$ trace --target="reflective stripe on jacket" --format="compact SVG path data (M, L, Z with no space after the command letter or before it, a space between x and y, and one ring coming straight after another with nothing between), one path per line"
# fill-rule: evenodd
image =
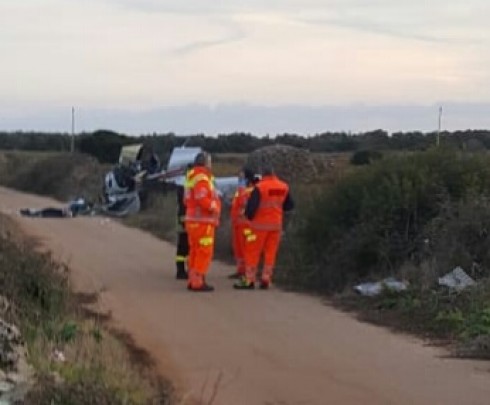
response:
M253 187L244 187L240 186L237 190L233 198L231 208L231 214L230 212L231 220L233 225L248 224L249 222L245 215L245 208L248 200L253 190Z

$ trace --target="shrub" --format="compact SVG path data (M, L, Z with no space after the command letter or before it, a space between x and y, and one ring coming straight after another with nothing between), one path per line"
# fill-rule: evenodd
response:
M0 183L6 186L23 191L49 196L62 200L72 199L81 196L92 201L96 201L101 192L105 167L101 165L93 158L80 154L43 154L35 155L27 153L8 153L3 156L3 161L0 168L3 173L0 177Z
M490 159L485 156L472 156L444 150L434 150L426 152L393 156L356 171L332 188L326 189L310 208L303 212L306 221L294 231L294 242L300 252L291 268L288 277L300 286L322 291L340 290L349 283L375 273L380 277L395 271L408 260L418 260L423 249L427 225L442 213L444 206L460 201L469 201L475 196L486 195L490 189Z
M361 150L363 151L358 151L353 154L350 161L352 165L366 165L371 163L377 160L382 159L383 156L381 152L377 151L365 150Z

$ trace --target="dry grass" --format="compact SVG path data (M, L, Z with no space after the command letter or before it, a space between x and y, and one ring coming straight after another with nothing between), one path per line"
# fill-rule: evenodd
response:
M165 193L154 193L149 195L146 209L135 215L127 217L123 221L126 225L145 230L161 239L172 242L176 242L177 210L177 201L175 191L170 191Z
M71 292L65 267L58 265L49 255L34 252L32 244L24 241L19 231L11 221L0 215L0 285L2 292L10 302L11 311L3 315L6 320L19 326L28 349L28 359L35 369L37 383L26 399L26 403L39 404L168 404L173 401L168 384L163 384L147 361L139 362L133 355L135 347L128 347L128 341L102 323L102 317L88 317L78 300ZM65 361L58 361L53 355L56 349L65 355Z
M243 167L246 162L247 154L217 154L213 156L213 171L216 176L233 176L237 175L238 171Z
M82 154L25 152L19 152L0 152L0 184L12 188L43 195L47 195L65 201L81 196L91 201L97 201L101 193L103 177L109 167L100 164L93 158Z
M68 386L87 380L93 379L103 382L104 386L116 397L118 403L145 404L154 403L159 396L158 389L148 376L146 370L142 370L138 365L133 363L127 349L121 341L105 329L103 325L93 320L84 320L80 319L62 324L61 333L65 333L66 337L55 342L46 335L41 336L33 342L29 349L30 355L29 359L40 375L52 375L56 373ZM65 361L61 362L45 354L53 354L57 350L65 355Z

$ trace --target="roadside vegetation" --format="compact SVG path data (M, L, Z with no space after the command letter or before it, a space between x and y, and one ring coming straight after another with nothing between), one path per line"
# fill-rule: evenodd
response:
M35 372L33 385L23 403L40 405L77 404L170 404L171 393L168 385L158 380L147 366L133 361L127 347L95 316L87 317L81 307L78 297L71 292L68 277L68 270L54 261L50 255L37 253L32 241L26 241L11 221L0 215L0 289L8 305L2 316L4 320L18 326L25 342L29 361Z
M54 152L37 152L5 151L0 153L0 184L19 190L52 197L62 201L67 201L81 196L92 201L96 201L101 196L103 176L110 166L102 165L94 158L86 155Z
M333 187L325 187L318 196L300 197L301 203L283 247L280 277L284 286L335 297L333 301L341 307L359 312L363 319L443 340L463 342L456 352L469 356L490 357L490 158L485 154L471 154L448 150L431 150L426 152L394 154L374 163L355 170ZM389 276L410 282L407 291L397 293L387 291L375 298L359 297L350 292L355 284L365 281L379 281ZM457 267L461 267L477 282L477 286L460 292L452 291L438 285L438 278Z
M353 155L329 156L328 171L306 184L300 181L290 182L297 207L295 213L289 218L280 253L276 281L285 288L321 294L343 309L357 313L361 319L455 345L455 354L490 358L490 157L484 152L472 152L442 147L438 150L401 152L371 149ZM146 230L163 239L172 242L176 241L176 197L172 190L150 194L144 211L124 220L126 224ZM29 184L18 180L30 178L27 174L7 175L1 170L0 182L12 187L59 197L73 183L58 186L60 191L50 189L47 180L43 189L36 188L58 163L66 173L71 170L63 158L48 154L33 159L37 164L27 164L41 177ZM375 297L359 296L353 292L353 286L366 281L379 281L390 276L410 284L406 291L397 293L386 291ZM438 285L438 278L451 271L458 265L477 282L477 286L460 292L452 291ZM231 237L227 206L224 206L222 222L217 234L216 259L232 262ZM216 175L234 175L247 159L246 154L217 154L214 163ZM81 162L96 169L85 170L91 188L98 191L105 167L80 154ZM23 160L13 162L9 163L28 172ZM0 167L6 162L0 158Z

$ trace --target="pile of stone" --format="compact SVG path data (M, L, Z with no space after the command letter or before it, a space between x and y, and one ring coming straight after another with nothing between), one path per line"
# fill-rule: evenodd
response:
M314 181L319 175L319 168L315 161L314 155L307 150L279 144L260 148L253 152L248 156L247 165L260 174L262 167L266 164L272 165L276 174L281 178L290 182L301 182L306 183Z
M20 332L16 326L7 322L0 318L0 405L7 404L12 404L22 400L29 389L32 378L32 370L27 361L27 355L24 343ZM0 296L0 306L4 308L9 306L8 302L4 297Z

